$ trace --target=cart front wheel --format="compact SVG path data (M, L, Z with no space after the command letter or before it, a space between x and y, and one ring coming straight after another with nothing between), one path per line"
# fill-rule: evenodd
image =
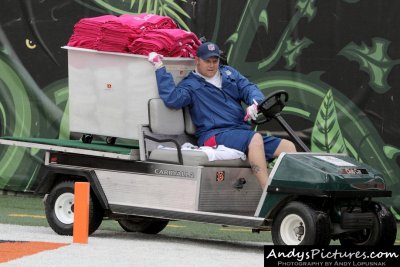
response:
M272 230L272 237L274 245L328 245L330 242L330 221L328 216L324 212L318 211L301 202L294 201L287 204L277 215L273 221Z

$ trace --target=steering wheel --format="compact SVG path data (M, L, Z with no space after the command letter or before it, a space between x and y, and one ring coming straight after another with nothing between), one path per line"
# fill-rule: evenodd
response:
M257 124L262 124L269 121L275 117L275 115L281 112L289 98L287 92L283 90L278 90L268 95L258 106L259 113L263 114L264 115L264 119L260 120L257 119L256 121L252 120L253 123L259 125Z

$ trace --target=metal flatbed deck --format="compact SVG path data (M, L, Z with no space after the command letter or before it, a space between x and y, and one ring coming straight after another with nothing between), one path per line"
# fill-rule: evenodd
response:
M104 157L121 159L132 160L139 160L139 147L132 145L120 145L122 144L109 145L104 142L100 142L84 143L80 140L53 139L41 138L15 137L0 137L0 145L5 145L40 149L50 151L57 151L61 152Z

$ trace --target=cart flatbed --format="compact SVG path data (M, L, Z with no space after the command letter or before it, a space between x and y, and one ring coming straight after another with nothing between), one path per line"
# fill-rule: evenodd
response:
M0 144L5 145L41 149L51 151L56 151L70 153L83 154L81 155L100 156L110 158L124 159L129 160L139 160L139 147L134 145L125 145L121 144L109 145L104 142L99 141L95 141L91 143L84 143L80 140L54 139L23 137L12 137L8 136L0 138Z

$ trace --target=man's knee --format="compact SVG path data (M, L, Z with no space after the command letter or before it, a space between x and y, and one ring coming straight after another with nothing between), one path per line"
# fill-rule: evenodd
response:
M296 147L293 142L290 141L285 139L284 141L283 139L284 143L284 147L285 151L283 152L295 152L297 151Z
M264 143L262 135L258 133L255 133L250 142L249 147L249 148L252 147L262 148L264 145Z
M296 147L293 142L290 141L285 139L282 139L280 143L274 153L274 157L280 156L279 155L283 152L289 153L293 152L297 152Z

